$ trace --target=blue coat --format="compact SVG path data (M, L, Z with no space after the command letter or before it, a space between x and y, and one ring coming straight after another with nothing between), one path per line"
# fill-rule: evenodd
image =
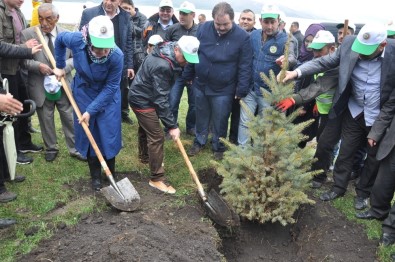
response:
M72 88L73 96L82 114L87 111L90 115L89 128L102 154L108 159L115 157L119 152L121 148L121 115L120 84L122 72L123 53L117 46L106 62L102 64L90 63L86 49L86 45L80 32L62 32L56 37L55 44L55 55L57 68L65 68L65 62L66 48L71 49L73 53L74 65L76 72L72 84ZM82 155L87 156L89 145L89 141L75 114L74 115L75 139L75 147ZM94 156L93 148L91 149L90 156Z
M234 23L231 30L223 36L219 36L215 29L213 20L199 26L197 31L196 36L200 41L199 54L199 64L189 64L185 69L182 77L187 80L192 80L193 73L195 73L194 85L204 93L209 96L228 95L235 95L239 97L243 97L247 95L250 86L252 74L252 48L250 42L250 38L249 34Z

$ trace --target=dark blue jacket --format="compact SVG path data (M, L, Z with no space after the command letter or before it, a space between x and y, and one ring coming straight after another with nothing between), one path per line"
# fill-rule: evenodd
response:
M235 95L239 97L243 97L247 95L251 81L252 75L252 51L249 34L234 23L231 30L224 35L219 36L215 29L213 21L208 21L198 27L196 37L200 40L199 55L199 64L189 64L185 69L182 77L186 80L192 80L194 74L194 85L207 95L211 96L222 95Z
M133 25L131 19L130 14L121 8L119 8L120 11L118 15L119 22L118 24L120 36L119 37L121 43L119 47L124 55L124 64L123 68L125 69L123 71L124 77L127 69L134 69L133 62L133 52L134 54L133 45ZM84 9L81 18L79 30L85 25L89 23L91 19L97 16L102 15L106 15L103 8L101 3L101 5L89 8Z

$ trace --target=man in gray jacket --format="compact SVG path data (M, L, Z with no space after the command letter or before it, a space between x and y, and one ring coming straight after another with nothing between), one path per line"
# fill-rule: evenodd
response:
M329 55L307 62L295 70L287 73L284 81L305 75L309 75L327 70L339 66L339 85L334 97L333 106L329 114L329 118L337 118L342 124L342 141L339 154L334 169L334 184L331 190L322 194L319 199L327 201L343 196L346 192L353 163L353 158L360 145L367 142L366 137L375 121L395 110L395 68L391 66L395 55L395 42L387 40L386 28L380 24L366 24L361 30L357 36L347 36L334 55ZM357 196L356 201L365 201L369 196L377 174L379 163L376 157L377 147L369 145L367 149L368 153L364 168L360 179L356 187Z

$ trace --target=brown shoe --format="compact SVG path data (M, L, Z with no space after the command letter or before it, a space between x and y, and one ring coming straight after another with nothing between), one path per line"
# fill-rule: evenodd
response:
M172 186L164 184L166 183L162 181L154 181L150 180L149 183L150 186L155 188L165 193L171 194L175 194L176 192L176 191Z

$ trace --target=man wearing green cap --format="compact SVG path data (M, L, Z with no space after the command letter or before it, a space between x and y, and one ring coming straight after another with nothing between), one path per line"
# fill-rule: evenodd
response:
M323 193L319 198L325 202L343 196L346 192L355 154L361 144L367 144L366 137L377 119L387 119L389 113L395 111L395 69L391 66L395 49L395 43L387 40L386 28L380 24L366 24L360 31L358 35L345 37L341 47L332 55L328 55L305 63L294 71L288 71L284 81L328 70L339 66L339 85L334 95L333 106L328 117L342 122L342 141L339 154L333 171L334 184L330 191ZM356 204L363 202L366 203L377 174L379 163L376 157L377 148L376 144L369 144L367 148L367 158L359 181L356 186Z
M149 163L151 177L149 185L165 193L173 194L177 191L165 181L163 162L164 156L163 145L164 147L164 136L160 122L168 129L171 137L175 140L180 137L180 131L178 127L177 122L170 108L169 101L169 95L173 82L174 75L181 71L184 66L188 63L199 63L198 50L200 44L196 37L190 36L182 36L178 42L169 42L161 43L155 46L151 54L148 55L141 66L133 82L129 92L129 102L138 120L139 126L138 131L139 153L139 158L142 163Z

